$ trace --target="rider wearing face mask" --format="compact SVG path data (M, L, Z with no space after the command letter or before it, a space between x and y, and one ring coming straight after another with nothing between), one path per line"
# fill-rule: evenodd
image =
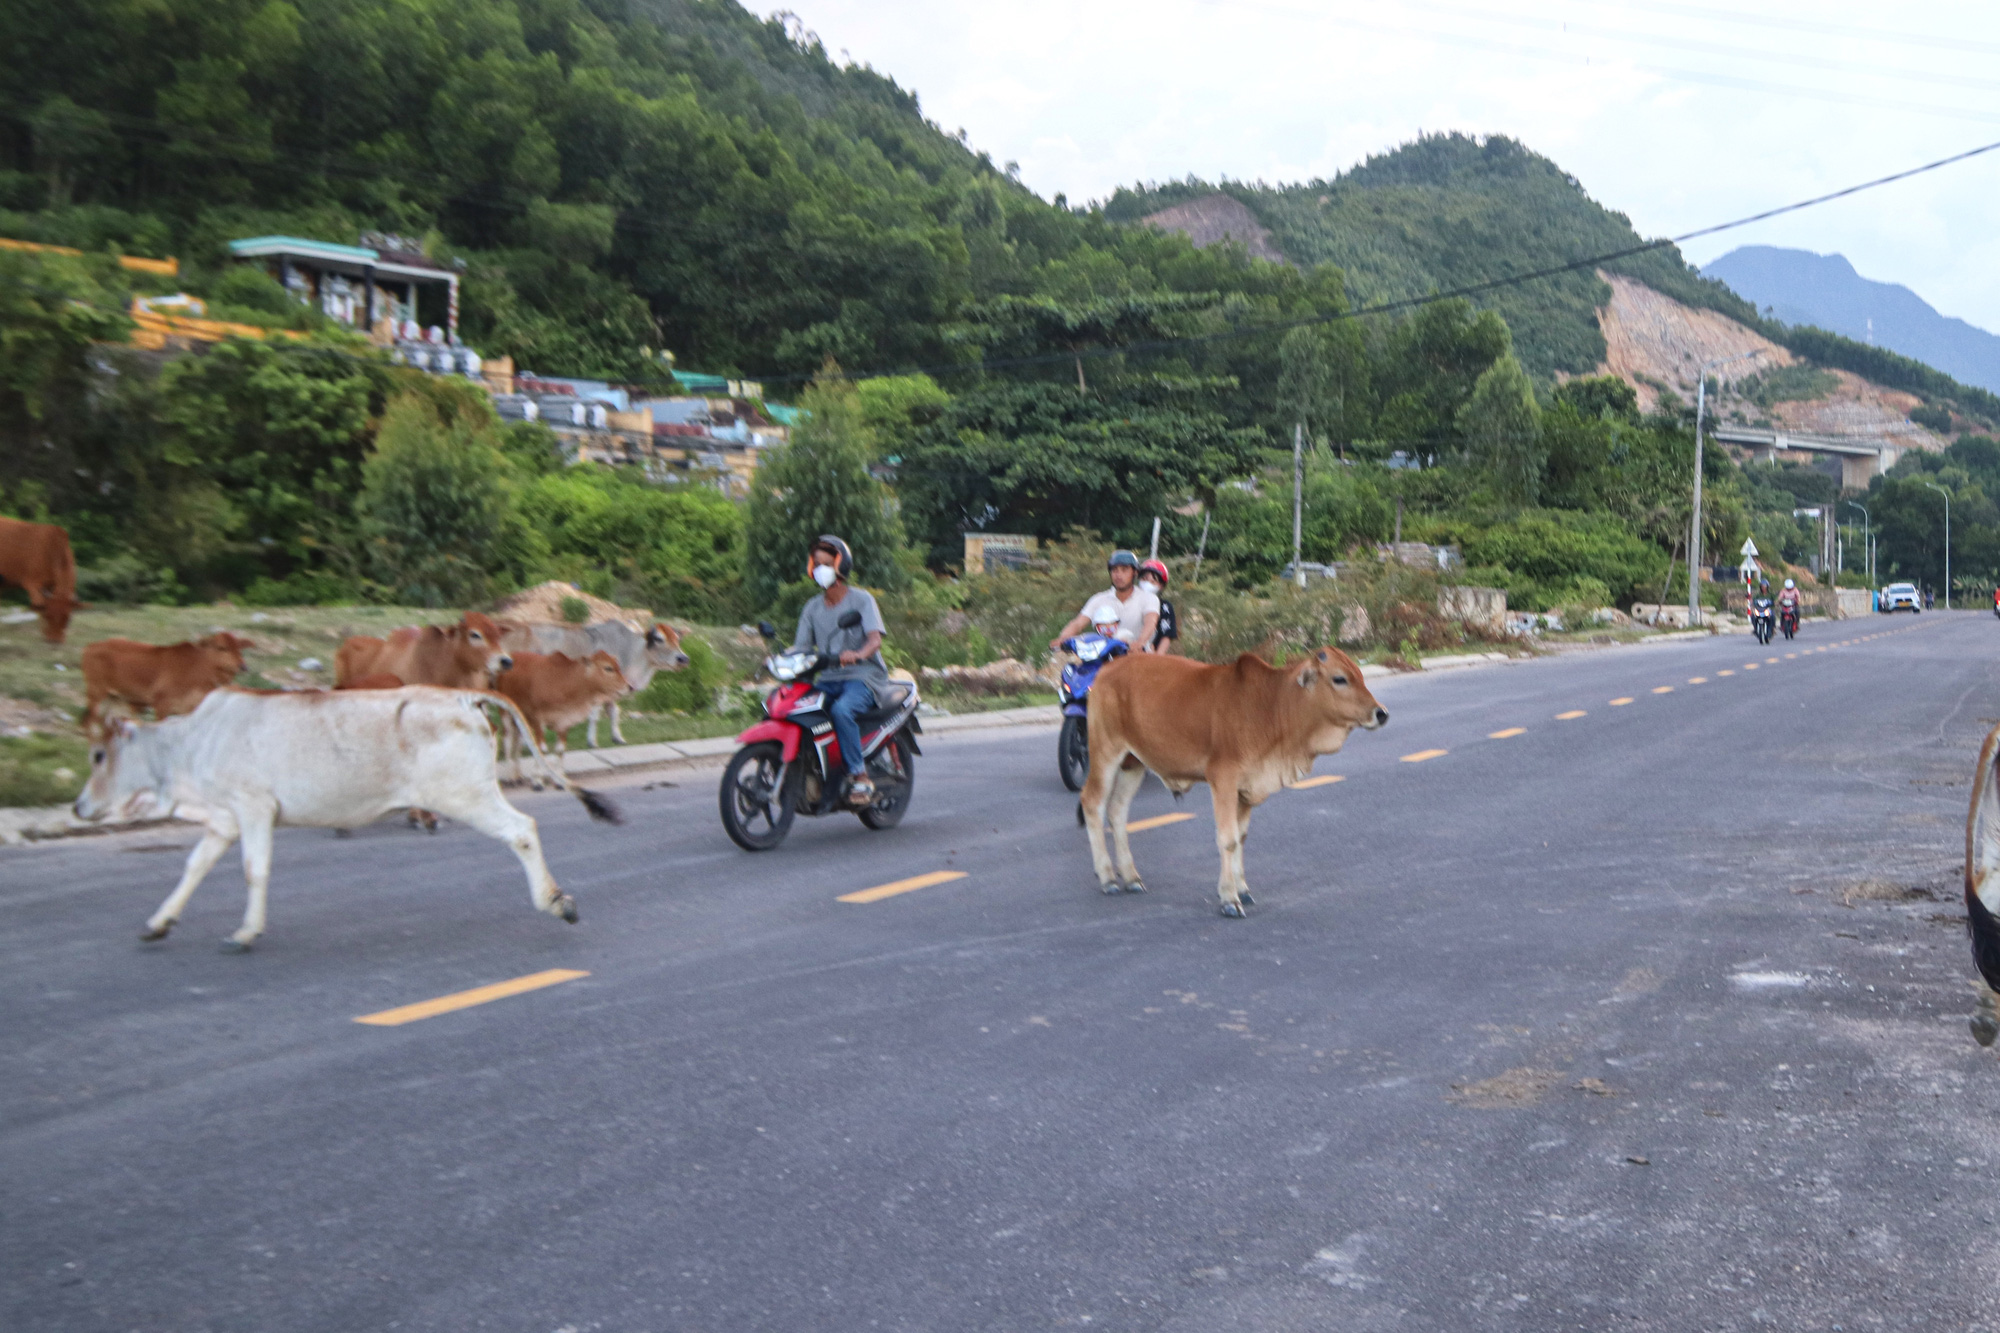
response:
M819 672L815 683L824 692L842 759L850 776L848 802L863 807L873 801L876 792L866 773L858 717L872 708L889 677L879 650L885 624L872 594L848 584L854 561L848 545L837 536L821 535L810 548L808 574L822 590L803 606L791 651L815 650L837 657L839 665ZM850 611L860 611L860 624L843 630L837 622Z

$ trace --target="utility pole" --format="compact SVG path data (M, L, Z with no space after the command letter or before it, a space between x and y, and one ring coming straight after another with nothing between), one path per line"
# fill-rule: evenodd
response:
M1860 510L1864 516L1864 573L1871 589L1874 585L1874 571L1872 529L1872 521L1866 506L1850 500L1846 502L1849 506Z
M1303 464L1303 424L1295 422L1294 445L1293 564L1295 585L1302 590L1305 586L1305 575L1302 564L1302 486Z
M1190 582L1198 582L1202 563L1205 553L1205 545L1213 512L1205 509L1204 514L1204 525L1199 541L1193 576Z
M1939 492L1945 499L1945 597L1947 609L1951 609L1951 593L1950 514L1950 493L1945 488L1926 481L1924 485Z
M1702 363L1698 370L1697 415L1695 426L1695 456L1688 552L1690 557L1688 601L1690 629L1699 626L1701 622L1699 599L1699 573L1701 562L1703 440L1702 432L1705 409L1705 388L1708 371L1712 368L1763 355L1759 349L1737 356L1715 359Z
M1155 517L1152 523L1151 540L1149 555L1149 559L1157 559L1161 524L1160 517Z

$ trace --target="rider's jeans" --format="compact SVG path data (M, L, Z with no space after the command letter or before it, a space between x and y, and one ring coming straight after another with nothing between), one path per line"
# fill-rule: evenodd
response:
M850 775L861 775L865 770L860 729L856 718L874 705L874 695L866 682L855 679L817 682L828 699L828 709L844 764Z

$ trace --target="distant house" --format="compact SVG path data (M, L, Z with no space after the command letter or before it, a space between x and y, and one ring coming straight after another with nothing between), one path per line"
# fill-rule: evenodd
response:
M379 236L369 238L396 243L390 247L345 245L289 236L265 236L229 242L233 259L258 264L302 303L314 306L330 319L375 335L384 320L403 325L441 322L446 340L457 341L460 271L415 252L403 238ZM383 342L395 337L396 329L382 331Z

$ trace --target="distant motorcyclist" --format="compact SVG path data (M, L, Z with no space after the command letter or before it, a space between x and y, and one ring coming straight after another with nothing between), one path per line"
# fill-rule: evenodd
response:
M791 651L817 650L836 657L838 665L819 672L815 683L824 693L843 762L849 775L848 802L854 806L867 806L875 799L875 788L867 776L858 718L873 707L889 677L879 649L885 625L873 595L848 583L854 564L850 548L839 536L821 535L809 549L808 574L822 590L802 607ZM842 629L837 621L850 610L860 611L860 624Z
M1106 596L1116 600L1119 612L1118 638L1135 649L1151 643L1156 630L1161 610L1158 596L1138 586L1136 582L1140 562L1131 551L1119 550L1113 552L1107 563L1112 586L1107 592L1094 595L1091 604ZM1051 651L1060 651L1062 642L1083 630L1092 621L1087 609L1073 618L1049 643Z
M1776 604L1780 611L1789 610L1796 614L1801 607L1801 597L1793 578L1786 578L1776 600Z
M1160 606L1156 628L1146 651L1163 654L1171 654L1177 651L1178 629L1177 617L1172 604L1163 595L1171 577L1165 563L1153 557L1140 564L1138 584L1141 589L1153 593Z

